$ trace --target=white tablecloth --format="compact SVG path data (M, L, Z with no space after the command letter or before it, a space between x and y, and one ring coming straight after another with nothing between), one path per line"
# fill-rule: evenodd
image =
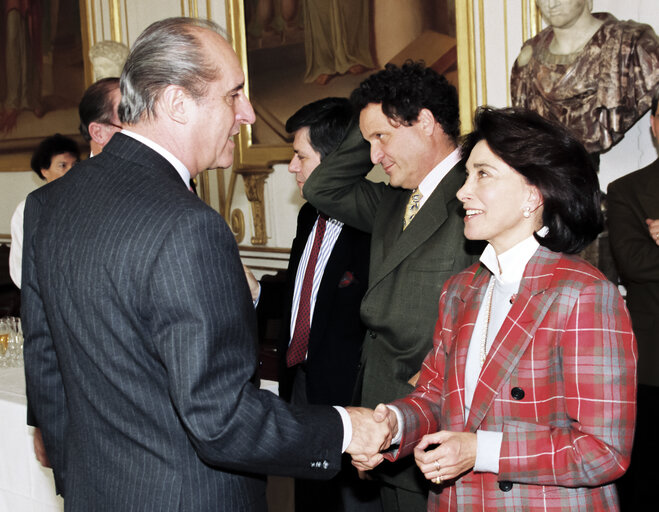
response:
M42 467L36 459L33 449L33 428L26 425L26 402L24 373L23 368L2 368L0 372L0 512L58 512L63 510L63 500L56 495L52 470Z

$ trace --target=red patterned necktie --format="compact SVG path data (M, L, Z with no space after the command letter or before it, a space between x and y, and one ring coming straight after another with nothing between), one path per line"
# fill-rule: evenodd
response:
M315 269L326 226L326 220L324 216L319 216L317 223L314 239L304 275L297 314L296 318L294 332L287 353L286 362L288 367L294 366L304 361L307 353L311 322L311 294Z

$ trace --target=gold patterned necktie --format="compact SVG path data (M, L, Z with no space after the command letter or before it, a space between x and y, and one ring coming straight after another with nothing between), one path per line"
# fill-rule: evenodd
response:
M416 187L412 192L410 197L406 206L403 222L403 231L407 228L414 217L418 212L420 208L420 201L423 196L421 192Z

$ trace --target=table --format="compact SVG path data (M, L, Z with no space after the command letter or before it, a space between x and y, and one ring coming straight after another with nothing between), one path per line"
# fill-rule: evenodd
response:
M42 467L36 459L33 449L33 428L26 425L26 402L24 368L1 368L0 373L0 512L61 512L63 508L63 498L56 496L52 470Z

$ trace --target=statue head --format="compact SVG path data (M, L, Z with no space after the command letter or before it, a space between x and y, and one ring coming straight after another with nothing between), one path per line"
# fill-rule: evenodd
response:
M98 42L92 46L89 52L90 59L92 63L95 80L99 80L103 78L120 76L127 57L129 53L129 49L125 44L114 41L107 40Z
M589 16L592 9L592 0L536 0L536 3L541 12L542 16L547 23L553 27L561 29L568 29L574 25L582 16Z

